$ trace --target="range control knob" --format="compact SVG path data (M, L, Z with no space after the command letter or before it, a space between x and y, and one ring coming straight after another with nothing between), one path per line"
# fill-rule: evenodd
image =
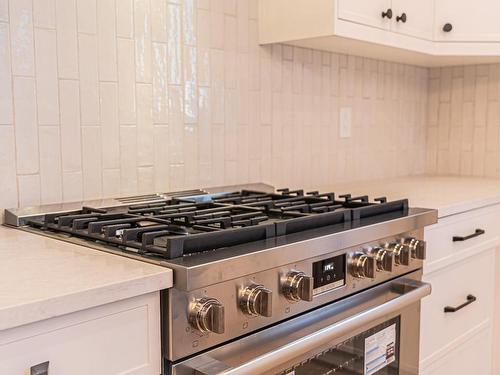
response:
M411 253L411 257L415 259L424 260L425 260L426 256L426 244L424 241L413 238L407 238L404 243L405 245L409 247Z
M193 302L190 308L189 315L189 321L192 327L203 333L214 332L212 333L223 334L225 330L224 317L224 307L217 299L211 298L202 298Z
M394 264L395 262L394 257L392 253L386 249L379 247L371 249L369 254L376 260L377 271L383 271L392 272L394 268Z
M300 271L290 271L286 276L282 288L283 293L287 299L293 302L303 301L307 301L311 302L313 299L313 289L314 279L311 277Z
M257 316L272 317L272 291L268 289L261 285L255 284L243 289L240 293L240 306L244 313L253 316Z
M376 271L376 261L373 257L366 255L362 253L357 253L351 257L349 266L352 275L357 278L374 278Z
M396 243L398 244L394 244L390 245L390 251L391 249L395 259L395 263L398 265L409 266L411 261L411 252L409 247L402 243Z

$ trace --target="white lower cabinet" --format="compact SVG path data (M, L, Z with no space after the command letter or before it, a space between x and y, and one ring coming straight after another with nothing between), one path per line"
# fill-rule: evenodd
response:
M31 367L48 361L49 375L159 375L161 371L160 318L160 301L159 292L157 292L62 316L0 332L0 374L17 375L31 375Z
M424 265L423 280L432 284L432 294L422 301L421 312L420 375L427 375L492 375L493 329L496 317L495 306L495 289L496 279L500 273L496 271L496 254L500 232L500 205L467 212L442 219L435 225L425 230L428 247L428 259ZM462 241L453 241L453 237L464 237ZM483 233L479 235L474 235L479 228Z

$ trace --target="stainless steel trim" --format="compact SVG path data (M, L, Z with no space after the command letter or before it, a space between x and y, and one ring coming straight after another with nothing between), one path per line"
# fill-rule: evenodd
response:
M244 363L232 367L219 361L215 361L207 354L204 358L209 358L212 363L216 364L217 372L210 371L211 366L206 367L206 362L199 359L186 361L182 366L183 370L189 368L197 374L210 375L218 374L227 375L252 375L258 373L265 373L282 364L290 363L299 356L316 348L324 346L341 337L357 330L361 327L365 326L376 320L390 315L418 302L423 298L431 293L431 285L415 280L394 282L393 285L401 295L389 301L363 311L313 333L284 345L275 350L256 357ZM190 368L190 363L195 366Z

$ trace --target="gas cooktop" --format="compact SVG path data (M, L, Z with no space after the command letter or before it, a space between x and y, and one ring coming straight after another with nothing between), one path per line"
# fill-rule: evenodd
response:
M287 188L275 191L247 189L227 190L213 193L202 190L197 190L180 193L170 193L118 199L119 204L110 205L82 206L77 209L59 209L36 215L29 215L22 220L15 213L7 212L7 219L47 233L63 234L114 247L118 250L152 259L175 259L205 252L211 252L233 246L339 224L345 224L347 229L363 218L374 217L389 213L399 213L403 215L408 212L408 200L388 201L384 196L370 201L368 196L337 195L333 192L323 193L317 191L291 190Z

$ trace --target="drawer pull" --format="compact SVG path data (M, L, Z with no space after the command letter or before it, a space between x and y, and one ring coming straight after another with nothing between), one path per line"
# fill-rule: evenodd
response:
M485 234L485 230L481 229L476 229L475 233L464 237L460 236L453 236L453 242L465 241L479 236Z
M444 312L447 313L453 313L458 311L471 304L477 300L477 298L476 297L472 295L468 295L467 297L467 301L461 305L457 307L446 306L444 309Z
M46 361L48 362L41 363L31 367L30 371L30 375L48 375L49 373L49 361Z

